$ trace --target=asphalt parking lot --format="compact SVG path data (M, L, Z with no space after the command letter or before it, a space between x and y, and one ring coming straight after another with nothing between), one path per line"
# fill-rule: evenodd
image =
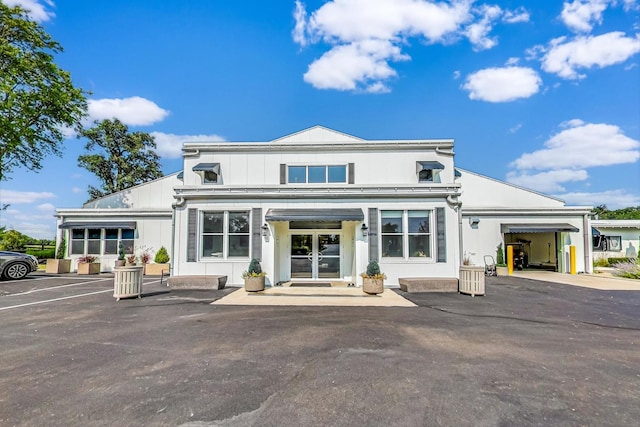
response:
M603 291L513 277L487 278L487 296L474 298L457 294L402 294L419 307L353 307L225 306L209 304L236 289L213 291L170 291L155 278L145 278L143 298L117 301L112 297L112 276L58 276L36 273L21 281L0 282L0 426L118 426L135 425L158 426L544 426L640 426L640 291Z

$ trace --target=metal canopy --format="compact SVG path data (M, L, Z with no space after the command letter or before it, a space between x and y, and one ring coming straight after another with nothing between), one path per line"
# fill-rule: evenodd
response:
M217 174L219 174L220 168L220 163L200 163L198 164L191 169L196 172L199 171L211 171Z
M502 233L538 233L561 232L578 232L579 229L569 224L557 224L502 224L501 227Z
M266 214L265 221L316 221L320 222L331 221L364 221L364 215L361 209L269 209Z
M417 161L416 164L416 173L418 173L424 170L443 170L446 168L440 162L434 161Z
M101 228L109 229L113 229L117 228L124 229L136 229L136 221L131 222L66 222L59 225L59 229L103 229Z

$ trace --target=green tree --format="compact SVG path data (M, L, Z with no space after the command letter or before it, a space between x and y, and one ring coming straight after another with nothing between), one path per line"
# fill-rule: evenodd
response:
M0 249L10 251L19 251L25 249L25 245L29 237L15 230L9 230L3 232L1 236L0 245Z
M47 32L38 24L30 19L24 9L18 6L10 7L0 1L0 181L5 180L13 168L20 166L31 169L41 169L41 161L48 154L61 155L61 145L65 138L64 128L80 129L80 121L86 114L85 92L73 86L69 73L59 68L54 62L54 55L62 51L61 45L53 40Z
M94 128L82 129L79 135L88 139L85 149L89 151L101 149L99 153L80 155L77 164L95 174L102 182L101 189L89 185L89 201L100 197L117 192L162 176L160 168L159 157L155 152L156 145L153 137L147 133L141 132L130 133L127 126L115 118L96 122Z
M640 206L632 207L628 207L612 211L608 209L606 205L602 204L595 207L592 212L595 215L597 215L598 219L640 219Z

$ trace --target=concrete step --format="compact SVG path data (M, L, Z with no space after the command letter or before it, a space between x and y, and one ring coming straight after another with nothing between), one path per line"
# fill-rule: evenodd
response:
M458 292L458 278L422 277L418 278L400 278L399 281L400 289L405 292L413 293L428 292Z

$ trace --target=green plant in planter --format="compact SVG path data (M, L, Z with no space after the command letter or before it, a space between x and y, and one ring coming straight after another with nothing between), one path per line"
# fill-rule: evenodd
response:
M380 271L379 263L375 260L370 260L367 266L366 272L361 274L361 277L368 279L386 279L386 275Z
M98 263L99 261L98 257L96 256L90 255L86 255L78 258L77 261L79 263Z
M262 271L262 269L260 263L257 259L253 258L250 262L248 269L242 273L242 277L246 279L246 278L257 277L262 277L266 276L266 273Z
M496 257L496 262L497 266L506 266L506 264L504 258L504 253L502 245L502 243L501 243L497 246Z
M66 239L64 235L63 233L63 235L55 255L55 259L63 259L65 258L66 250Z
M156 253L154 258L154 262L159 264L168 263L170 259L167 250L163 245Z
M370 260L367 266L366 272L360 274L363 279L363 285L362 289L365 293L373 295L382 293L384 290L384 279L386 279L386 275L380 271L380 268L377 260Z
M122 241L120 241L119 244L119 253L118 260L123 261L125 261L125 253Z

